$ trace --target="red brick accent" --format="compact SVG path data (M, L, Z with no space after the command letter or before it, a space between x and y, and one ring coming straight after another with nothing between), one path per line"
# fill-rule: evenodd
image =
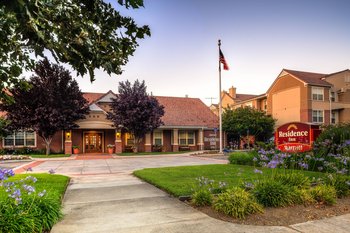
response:
M145 152L152 152L152 145L145 145Z
M172 145L172 151L174 152L178 152L179 150L179 146L177 145Z
M123 151L122 146L122 141L121 140L119 141L115 141L115 153L122 153L122 149Z
M15 169L14 168L14 173L17 174L19 174L27 171L28 168L34 168L34 167L39 165L44 162L46 161L34 161L30 163L25 165L25 166Z
M65 147L64 153L67 154L72 154L72 141L67 141L65 142L65 146L64 149Z

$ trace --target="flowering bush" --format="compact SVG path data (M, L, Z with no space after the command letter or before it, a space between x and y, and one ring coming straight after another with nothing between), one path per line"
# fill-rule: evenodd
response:
M35 186L37 178L32 176L28 176L22 179L13 179L9 180L9 178L15 175L12 170L0 169L0 232L39 232L48 231L52 228L53 224L57 222L62 215L60 209L60 200L48 195L45 189L37 189Z

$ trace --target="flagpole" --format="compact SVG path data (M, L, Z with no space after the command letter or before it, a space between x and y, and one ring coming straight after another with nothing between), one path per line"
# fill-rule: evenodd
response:
M221 88L221 66L220 57L219 60L219 139L220 137L219 145L220 145L219 149L219 153L223 153L222 133L222 105ZM219 38L218 43L219 50L220 52L221 41Z

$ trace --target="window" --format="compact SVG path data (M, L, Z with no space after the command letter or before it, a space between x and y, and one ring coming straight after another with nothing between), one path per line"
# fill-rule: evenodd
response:
M345 80L344 80L346 83L350 83L350 76L348 75L349 76L345 76Z
M33 147L36 145L35 138L35 133L32 131L18 131L4 138L3 143L4 147L13 147L11 146L20 147Z
M317 123L323 123L323 110L312 110L312 122Z
M179 145L194 145L195 143L195 135L194 131L179 131Z
M162 131L154 131L153 134L153 145L163 145L163 135Z
M337 112L336 111L332 111L331 116L331 122L332 124L336 124L337 120Z
M331 102L335 102L335 92L330 92L330 98Z
M324 94L324 89L320 87L312 87L312 100L314 100L323 101L324 97L323 98Z
M134 144L134 135L129 133L126 133L125 135L126 141L125 142L127 146L133 146Z

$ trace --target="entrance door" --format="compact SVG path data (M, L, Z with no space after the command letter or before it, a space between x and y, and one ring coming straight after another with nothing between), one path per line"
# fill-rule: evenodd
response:
M97 153L102 152L102 133L89 133L85 134L85 153Z

